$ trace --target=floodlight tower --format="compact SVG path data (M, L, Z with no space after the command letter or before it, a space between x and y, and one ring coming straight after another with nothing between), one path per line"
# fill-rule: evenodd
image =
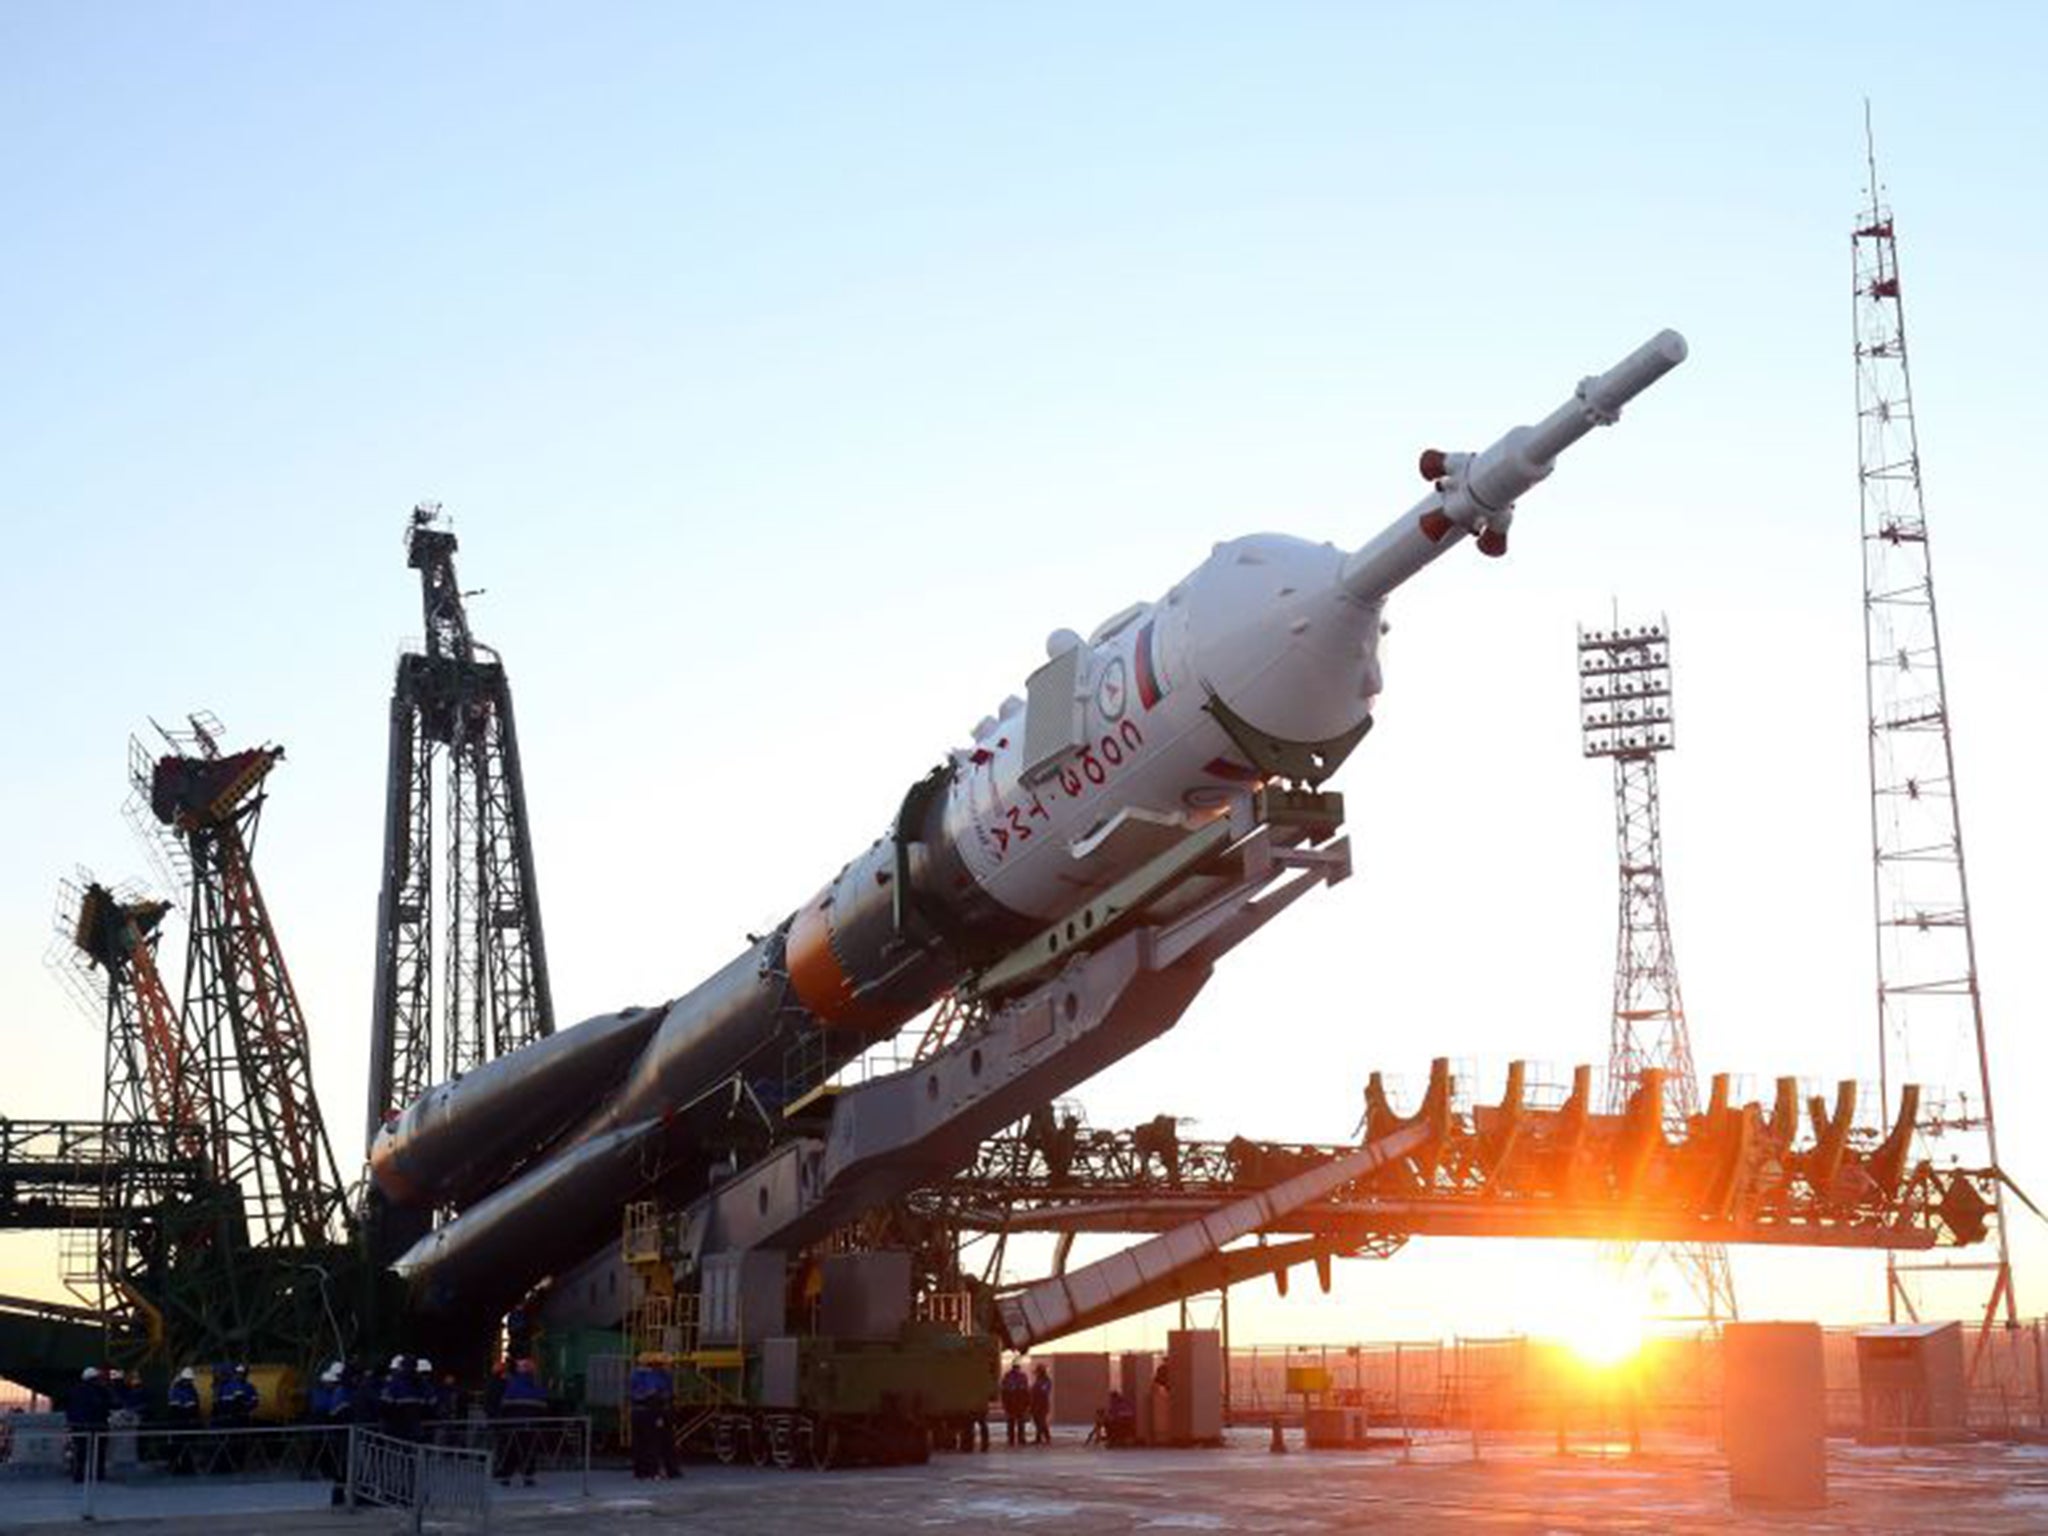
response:
M407 563L420 574L425 633L423 648L399 656L391 701L384 857L380 901L366 1137L372 1142L387 1117L438 1082L553 1033L553 1013L533 854L509 683L501 658L472 634L453 564L458 542L435 503L415 507L406 528ZM437 1016L434 997L435 901L434 794L437 762L445 762L445 839L441 874L443 991Z
M1609 1113L1623 1113L1648 1068L1663 1070L1668 1133L1683 1137L1687 1121L1700 1112L1699 1094L1670 930L1663 875L1657 757L1675 744L1668 624L1661 617L1654 623L1579 631L1580 709L1584 756L1613 761L1619 884L1619 913L1608 1080ZM1683 1244L1673 1253L1711 1322L1737 1316L1732 1277L1724 1247Z
M1889 1103L1892 1084L1920 1083L1947 1090L1921 1124L1922 1134L1950 1161L1964 1167L1999 1167L1985 1023L1979 985L1906 340L1893 216L1878 179L1866 106L1867 200L1852 237L1853 306L1859 449L1880 1087ZM2001 1188L1981 1216L1995 1233L1995 1256L1981 1261L1904 1263L1887 1253L1887 1313L1917 1317L1921 1306L1904 1278L1909 1272L1988 1275L1981 1324L2017 1322Z

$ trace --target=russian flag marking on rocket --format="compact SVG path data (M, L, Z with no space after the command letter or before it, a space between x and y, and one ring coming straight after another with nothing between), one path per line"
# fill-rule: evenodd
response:
M1153 622L1148 621L1138 630L1134 650L1134 669L1138 693L1142 706L1149 711L1163 698L1166 690L1162 687L1156 672L1153 659Z

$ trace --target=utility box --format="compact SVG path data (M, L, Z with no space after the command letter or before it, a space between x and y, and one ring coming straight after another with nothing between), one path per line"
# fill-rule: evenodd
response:
M1222 1441L1223 1364L1220 1332L1211 1329L1199 1330L1175 1330L1168 1332L1168 1418L1164 1440L1173 1445L1220 1445Z
M1093 1428L1098 1412L1106 1410L1111 1384L1110 1357L1104 1353L1058 1353L1036 1357L1048 1367L1053 1389L1051 1422L1061 1425Z
M1959 1438L1967 1433L1967 1387L1962 1326L1952 1322L1890 1325L1861 1329L1855 1339L1862 1412L1861 1439L1871 1443L1927 1442Z
M1369 1411L1363 1406L1341 1405L1337 1406L1312 1406L1306 1409L1304 1419L1304 1440L1308 1449L1339 1449L1368 1447L1371 1443Z
M703 1262L700 1286L700 1341L708 1346L736 1346L785 1332L785 1259L781 1250L746 1250L709 1256Z
M910 1254L898 1249L829 1255L823 1260L818 1331L828 1338L862 1341L894 1340L910 1318L913 1303Z
M1724 1436L1733 1502L1791 1508L1820 1508L1827 1503L1825 1370L1821 1329L1814 1323L1728 1323L1722 1342Z

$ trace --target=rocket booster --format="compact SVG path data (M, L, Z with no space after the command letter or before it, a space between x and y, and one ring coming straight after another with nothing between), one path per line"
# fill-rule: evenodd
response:
M1432 486L1419 502L1356 552L1270 533L1229 540L1157 600L1117 612L1086 637L1061 629L1029 682L903 798L889 830L777 927L666 1008L601 1015L432 1090L382 1129L371 1151L372 1172L385 1198L400 1206L463 1206L396 1264L444 1305L497 1287L522 1286L591 1251L615 1229L618 1203L702 1155L700 1107L739 1079L771 1101L794 1049L832 1070L903 1026L946 992L1107 888L1275 771L1261 744L1295 749L1301 777L1319 780L1366 731L1381 682L1377 651L1385 597L1468 536L1488 555L1503 554L1517 499L1551 472L1555 457L1686 358L1685 340L1665 330L1532 426L1517 427L1479 454L1425 452L1420 467Z

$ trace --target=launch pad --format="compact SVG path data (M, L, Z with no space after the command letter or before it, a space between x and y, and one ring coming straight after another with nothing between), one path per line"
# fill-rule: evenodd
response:
M1451 1439L1415 1446L1409 1455L1339 1453L1272 1456L1263 1431L1242 1430L1215 1450L1103 1452L1072 1440L848 1478L697 1466L680 1483L636 1483L622 1471L595 1471L587 1498L566 1482L503 1491L491 1509L493 1528L541 1536L604 1529L656 1531L675 1527L734 1536L809 1536L816 1531L894 1533L909 1529L1022 1529L1071 1536L1130 1530L1222 1530L1254 1532L1380 1528L1452 1534L1479 1526L1638 1530L1717 1531L1729 1529L1728 1478L1709 1436L1661 1436L1635 1458L1589 1451L1562 1457L1541 1436L1489 1440L1475 1459L1470 1444ZM1831 1451L1830 1501L1825 1509L1769 1515L1772 1528L1806 1532L1937 1529L1975 1536L2019 1536L2048 1522L2048 1447L1988 1444L1930 1449L1907 1458L1840 1445ZM170 1536L257 1526L316 1536L362 1532L365 1517L327 1509L323 1488L291 1483L238 1488L154 1488L126 1503L110 1489L97 1529ZM11 1483L0 1508L0 1532L77 1527L77 1499L69 1490Z
M1424 454L1424 498L1355 552L1267 534L1227 542L1158 601L1115 613L1087 637L1057 630L1027 684L903 795L885 833L727 964L671 1000L556 1027L506 669L470 632L447 528L425 507L407 529L430 638L400 663L393 695L365 1191L343 1184L310 1078L306 1025L253 871L255 831L281 747L228 748L208 716L134 757L136 797L184 887L191 944L177 1004L155 962L165 906L87 881L62 929L109 1027L105 1123L0 1126L0 1224L84 1232L83 1316L0 1308L0 1369L46 1389L101 1358L154 1377L209 1359L258 1361L268 1416L296 1415L305 1383L331 1361L425 1354L477 1382L496 1361L538 1358L554 1399L619 1443L655 1436L720 1463L920 1465L985 1419L1003 1350L1030 1350L1157 1307L1310 1266L1326 1289L1337 1259L1385 1257L1424 1235L1934 1250L1980 1243L2001 1196L1996 1167L1939 1167L1923 1153L1916 1091L1872 1107L1846 1084L1831 1103L1782 1078L1771 1102L1740 1103L1725 1077L1702 1106L1643 1061L1597 1090L1589 1068L1552 1094L1517 1062L1484 1103L1439 1060L1411 1108L1370 1079L1356 1146L1181 1142L1171 1120L1085 1140L1067 1096L1174 1027L1234 949L1353 868L1343 800L1324 785L1373 724L1382 607L1393 590L1460 543L1502 556L1517 499L1547 478L1557 457L1684 360L1684 340L1667 331L1479 454ZM1055 1235L1051 1272L1020 1280L1002 1261L1016 1233ZM1122 1252L1069 1268L1080 1232L1135 1236ZM659 1417L629 1410L647 1370L661 1375ZM436 782L448 795L448 840L434 838ZM1128 1387L1188 1407L1150 1373ZM924 1019L906 1058L882 1053Z

